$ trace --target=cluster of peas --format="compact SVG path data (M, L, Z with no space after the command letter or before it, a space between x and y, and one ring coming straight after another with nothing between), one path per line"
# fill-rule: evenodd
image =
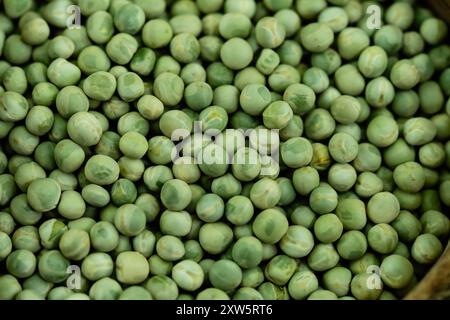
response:
M31 0L2 0L0 24L0 299L396 299L411 290L440 256L450 233L448 214L450 203L450 51L446 24L413 0L386 2L354 0L60 0L41 2ZM280 167L259 156L240 131L227 132L226 128L258 130L264 134L279 129ZM201 137L187 144L184 156L172 162L175 143L171 138L178 128L192 132L195 121L201 121L203 129L220 132L214 143ZM206 149L258 161L198 163L193 160ZM383 21L380 29L371 28L367 7L377 4ZM68 28L68 7L79 5L82 25ZM66 287L70 266L80 266L79 288ZM372 267L378 266L381 281L373 281ZM272 174L261 175L264 166L273 166Z

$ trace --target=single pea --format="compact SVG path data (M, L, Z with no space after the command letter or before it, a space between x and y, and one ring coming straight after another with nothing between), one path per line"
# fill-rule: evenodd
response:
M240 102L241 106L245 112L251 115L259 115L264 111L271 101L270 92L264 85L252 84L245 87L242 91L240 95Z
M424 171L422 167L419 163L413 161L409 161L399 165L394 169L394 173L393 177L395 182L398 187L404 191L414 193L420 191L423 187L425 183L425 175Z
M164 72L157 76L154 82L154 92L157 98L158 98L165 104L169 106L173 106L177 104L182 100L184 88L184 84L182 79L178 76L172 73Z
M335 99L331 105L330 110L332 115L334 119L340 123L345 124L350 124L355 122L358 120L360 113L360 105L359 101L355 98L350 96L345 95L341 95Z
M403 59L395 63L392 68L390 74L390 78L393 84L400 89L407 90L412 88L419 83L420 79L420 75L418 70L415 65L411 61L407 59Z
M240 268L237 264L232 261L228 260L219 260L214 263L208 273L209 280L214 287L226 292L231 291L237 288L240 284L242 280L242 272Z
M371 248L377 252L384 254L387 254L393 252L397 246L398 242L398 235L394 228L389 225L384 223L380 223L375 225L369 229L367 236L368 243Z
M143 282L147 277L149 273L149 265L147 261L143 255L137 252L122 252L117 256L116 261L116 273L118 281L125 284L137 284Z
M264 110L263 115L263 119L264 123L267 128L276 129L282 129L286 127L293 116L293 112L289 104L283 101L277 101L272 103Z
M101 186L94 184L88 184L82 188L82 190L81 194L83 198L88 204L93 206L96 207L103 207L107 205L110 201L110 196L107 190Z
M40 275L43 279L52 283L59 283L65 280L69 276L66 272L69 266L69 262L59 251L55 250L50 250L45 252L39 257L38 262L38 270Z
M135 236L142 232L145 228L146 222L146 217L144 212L140 208L133 204L125 204L120 206L114 218L114 224L118 231L124 235L129 236Z
M370 121L366 133L369 141L373 144L378 147L387 147L393 144L397 140L399 133L399 129L398 125L395 120L389 117L385 116L377 116Z
M113 224L107 221L100 221L93 226L89 232L92 246L98 251L103 252L108 252L114 250L117 246L119 242L119 234Z
M408 285L412 278L414 273L413 266L410 261L403 257L399 255L390 255L384 258L381 264L380 269L380 274L382 279L384 283L390 287L395 289L402 288Z
M8 121L13 122L19 121L26 118L29 109L29 105L27 100L23 96L16 92L11 91L7 91L0 96L0 106L1 104L0 113L0 119L4 121Z
M351 165L347 164L335 164L330 167L328 174L328 182L336 191L343 192L350 190L355 184L357 179L357 175L355 169Z
M252 187L250 191L250 198L255 206L261 209L265 209L270 208L276 206L281 198L281 192L280 188L277 183L273 180L268 178L263 178L255 183ZM270 193L270 197L266 196Z
M446 236L450 230L450 226L448 218L441 212L436 210L429 210L424 212L420 218L420 221L423 227L423 232L432 234L438 237Z
M273 244L281 240L288 230L288 222L286 217L279 210L275 209L266 209L257 215L253 223L253 231L258 238L262 241L266 243ZM272 225L272 227L268 229L266 225Z
M280 246L281 250L289 256L295 258L299 258L307 256L312 250L314 246L314 240L313 235L306 227L299 225L295 225L293 226L289 226L287 233L283 237L280 242Z
M354 276L351 282L350 286L352 295L357 299L362 300L376 300L380 296L382 292L383 284L381 281L374 281L373 274L364 272L366 273L360 273Z
M448 32L448 28L445 23L445 22L437 18L429 18L424 21L423 22L420 27L420 33L424 39L428 44L435 45L441 42L446 36Z
M352 27L347 27L340 32L337 40L337 44L339 53L343 58L347 60L351 60L359 56L370 44L370 40L367 34L362 30L358 28ZM343 19L340 20L343 21Z
M421 117L412 118L407 120L404 125L403 134L407 143L414 146L418 145L422 145L432 141L435 136L437 131L435 125L431 120Z
M394 99L395 95L395 91L393 86L391 82L387 78L383 77L379 77L371 80L367 85L365 91L365 96L367 101L369 105L375 108L383 108L390 104Z
M339 254L343 259L350 260L355 260L360 258L366 253L368 245L367 240L365 236L362 232L356 230L352 230L344 233L337 243L337 250Z
M13 217L10 213L4 212L0 212L0 231L5 233L8 235L9 235L15 230L15 226L16 224Z
M245 236L236 241L232 249L232 257L235 262L241 267L246 269L255 267L259 265L262 260L263 256L263 247L260 241L256 238L252 236Z
M141 97L145 93L144 83L137 73L131 72L126 72L120 76L117 80L117 91L119 95L123 101L128 102L134 101Z
M99 121L93 114L86 112L78 112L73 115L70 118L67 125L67 131L72 140L82 146L92 146L97 144L100 140L103 131L101 125Z
M422 230L422 226L420 222L411 212L405 210L401 210L397 218L393 221L391 225L396 231L398 235L400 240L407 242L411 242L418 237Z
M89 291L89 297L93 300L117 300L121 293L122 293L122 289L119 283L115 280L108 277L106 277L96 281L90 288Z
M97 71L87 77L83 83L83 90L88 97L97 100L102 101L106 101L110 100L114 93L116 89L117 83L116 78L111 74L107 72L103 71Z
M350 162L355 159L358 154L358 143L353 137L348 134L344 133L335 133L331 138L328 146L330 154L333 158L335 160L340 163L346 163Z
M30 205L33 209L42 212L50 211L56 207L60 199L61 193L61 189L55 180L48 178L41 178L33 181L29 186L27 192L27 198Z
M295 137L297 138L292 138L281 144L281 157L284 163L289 167L293 168L297 168L307 166L311 162L313 155L313 149L311 143L306 139L302 137ZM303 155L300 158L299 155Z
M183 244L180 239L174 236L169 235L165 235L157 240L156 245L156 251L158 255L163 259L167 261L176 261L181 259L185 254L185 249Z
M204 273L202 269L199 264L191 260L183 260L175 265L172 270L172 277L179 287L185 290L190 291L194 291L200 288L203 283L204 279Z
M92 281L95 281L105 277L109 277L112 274L114 265L112 259L108 254L100 252L90 253L82 262L81 267L82 274L88 279Z
M94 155L87 161L84 170L87 179L91 182L100 185L108 185L114 183L118 179L120 170L119 166L115 160L108 156L102 155Z
M190 231L192 227L192 219L190 215L185 211L171 211L167 210L162 213L160 220L160 228L163 233L168 235L179 236L186 236Z
M330 185L326 184L319 184L319 186L312 191L309 197L309 202L311 209L315 212L320 214L331 213L336 207L338 203L337 193Z
M114 16L114 23L119 32L122 32L130 34L135 34L139 32L145 22L145 14L143 9L137 4L130 3L128 4L124 4L120 9Z
M162 186L161 195L161 200L164 205L170 210L182 210L188 205L192 198L192 194L188 186L183 180L173 179L168 181Z
M218 254L223 252L231 242L233 238L233 233L231 228L227 225L223 223L219 222L209 223L204 224L200 227L199 234L199 241L203 249L207 252L213 254Z
M291 297L297 300L301 300L305 299L313 292L317 290L319 285L318 280L316 276L313 272L309 271L297 271L292 277L289 282L288 286L288 290Z
M253 52L249 44L245 40L238 38L232 38L224 43L221 49L220 55L221 59L225 66L233 70L239 70L243 69L248 66L251 62L253 58Z
M414 260L422 264L430 264L437 260L443 251L443 246L440 240L434 235L429 233L425 233L418 236L414 241L411 248L411 253Z
M256 68L262 73L266 75L270 75L276 68L280 63L280 58L278 54L274 51L271 49L266 48L261 51L261 52L256 62Z
M178 296L178 288L176 282L167 276L161 275L157 275L159 276L154 276L149 279L146 284L145 287L151 294L155 300L175 300Z
M396 54L402 47L403 36L403 32L398 26L392 25L385 25L375 32L374 37L374 41L375 45L379 46L382 48L390 55Z
M1 261L7 258L10 254L13 248L13 245L10 237L9 236L9 235L2 231L0 231L0 261Z
M64 233L61 238L59 243L59 247L63 255L68 259L78 261L84 259L89 253L90 247L90 243L89 234L85 231L77 229L71 229Z
M375 223L389 223L393 221L398 215L400 211L400 206L398 201L396 197L392 193L384 191L376 194L372 196L367 205L367 212L369 219Z
M50 81L55 85L61 88L66 86L73 85L77 84L79 82L81 75L81 71L77 66L62 58L58 58L52 62L48 67L47 72L47 76Z
M0 276L0 296L2 300L12 300L17 294L21 292L21 285L17 279L14 276L7 274Z
M332 43L334 39L334 35L332 29L327 25L323 23L310 23L301 29L300 33L300 37L301 43L307 50L314 53L317 52L322 52L329 48Z
M285 285L289 280L292 276L296 270L296 264L294 259L285 255L278 255L273 257L266 266L264 271L266 278L275 284L281 286Z
M324 243L330 243L336 241L341 236L343 229L343 225L337 216L333 214L326 214L321 216L315 221L314 226L314 231L316 238L320 241Z
M274 17L264 17L258 21L255 27L256 40L263 48L267 48L272 49L277 47L282 44L284 40L286 35L286 31L283 25Z
M170 43L170 51L173 57L178 61L182 63L190 63L196 61L200 54L200 43L194 35L190 33L180 33L173 38Z
M116 63L120 65L124 65L130 62L133 56L136 52L138 48L138 42L134 37L129 34L125 33L117 33L109 40L106 46L106 51L110 59Z
M98 44L105 44L110 40L114 33L114 23L111 14L105 11L96 11L91 15L87 18L86 25L86 30L89 37L92 41Z
M160 48L167 46L170 42L173 36L173 32L172 28L169 23L164 20L160 19L152 19L145 24L142 30L142 39L145 45L153 49Z
M118 299L121 300L152 300L152 297L150 293L144 288L140 286L131 286L123 290Z
M57 209L59 214L64 217L71 220L81 218L85 214L86 210L86 205L80 193L76 191L70 190L66 190L61 193L61 197Z

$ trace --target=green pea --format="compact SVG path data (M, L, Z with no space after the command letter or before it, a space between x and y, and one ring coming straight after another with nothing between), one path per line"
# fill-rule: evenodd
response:
M190 231L192 227L192 219L190 215L185 211L171 211L167 210L162 213L160 220L160 226L161 230L164 234L176 236L186 236Z
M59 247L63 255L67 258L71 260L77 260L75 261L81 260L89 254L90 246L89 234L85 231L77 229L71 229L64 233L61 238L59 243Z
M437 260L443 251L443 246L439 239L435 235L428 233L420 235L415 239L413 244L411 248L411 253L414 260L422 264L428 264L432 263Z
M20 284L14 276L7 274L4 275L0 276L0 297L4 300L12 300L21 290L22 289Z
M9 121L14 122L19 121L25 118L28 112L29 108L28 102L23 96L16 92L6 92L0 96L0 106L1 104L0 113L0 119L4 121Z
M409 192L416 192L420 191L423 187L425 182L425 175L422 166L415 162L411 161L407 162L401 164L395 168L393 177L396 184L403 190Z
M169 106L173 106L177 104L182 100L184 88L184 84L182 79L178 76L172 73L164 72L157 76L154 82L154 92L157 97L165 104Z
M114 218L114 224L118 231L124 235L129 236L136 236L144 230L146 223L146 217L144 212L140 208L133 204L125 204L120 206Z
M147 277L149 273L149 266L147 261L143 255L137 252L122 252L117 256L116 261L116 273L118 281L125 284L137 284L143 282Z
M301 43L308 51L315 52L322 52L329 48L334 39L334 35L332 29L328 25L321 23L311 23L301 29L300 33L300 37Z
M213 254L217 254L221 253L225 250L232 240L233 236L233 232L229 226L223 223L219 222L209 223L204 224L200 227L199 234L199 241L203 249L207 252Z
M89 181L98 185L108 185L114 183L118 179L120 170L118 164L111 157L103 155L94 155L87 161L84 170L86 177Z
M367 136L369 141L373 144L378 147L387 147L393 144L397 139L399 134L399 130L398 125L395 120L389 117L385 116L377 116L371 120L367 128Z
M126 33L118 33L112 37L109 41L106 46L106 51L110 59L116 63L120 65L124 65L130 62L133 56L136 52L138 48L138 43L136 39L132 36Z
M323 243L331 243L339 239L342 233L343 229L343 225L335 214L326 214L321 216L315 221L314 226L314 233L317 239Z
M156 251L159 256L163 259L167 261L175 261L181 259L185 253L185 249L183 244L180 239L174 236L169 235L165 235L157 240L156 245Z
M82 262L81 267L82 274L88 279L92 281L95 281L105 277L109 277L112 273L114 264L110 256L107 254L100 252L90 253Z
M199 264L191 260L183 260L175 265L172 270L172 276L174 280L180 288L189 291L194 291L200 288L203 283L204 277L204 273L202 269Z
M318 280L314 273L310 271L298 271L294 273L288 284L288 290L291 297L296 300L301 300L305 299L313 292L317 290L319 285Z
M81 75L81 71L77 66L62 58L58 58L52 62L49 66L47 70L47 76L50 81L55 85L61 88L64 87L77 84L79 82Z
M98 44L104 44L108 42L111 38L114 32L113 22L113 18L108 12L104 11L96 11L87 18L86 25L87 34L92 41Z
M160 19L154 19L147 22L144 26L142 30L142 38L145 45L153 49L160 48L167 46L170 42L173 36L173 31L169 23L164 20Z
M119 297L119 300L152 300L151 294L145 288L138 286L131 286L123 290L123 291Z
M253 58L253 52L249 44L245 40L238 38L232 38L224 43L221 49L220 55L221 59L225 66L233 70L239 70L243 69L249 65ZM236 53L239 52L239 54Z
M86 210L86 205L80 193L76 191L70 190L62 192L61 196L60 201L57 208L59 214L68 219L76 219L81 218L84 214Z
M382 279L384 283L390 287L395 289L402 288L409 284L412 278L414 273L412 264L405 258L396 254L385 257L383 260L380 267L380 274Z
M52 283L59 283L65 280L68 276L67 269L70 263L59 251L55 250L50 250L45 252L39 257L38 262L38 270L41 277L45 280Z
M275 209L266 209L257 215L253 223L253 231L258 238L262 241L266 243L273 244L281 240L288 230L288 222L286 217L279 210ZM266 227L270 225L270 228Z
M232 256L234 261L241 267L246 269L256 267L262 261L263 249L261 242L256 238L252 236L246 236L241 238L233 245L232 252Z
M383 283L381 281L377 282L373 281L374 274L369 273L359 273L352 279L351 284L351 292L354 297L361 300L376 300L381 295L383 287ZM377 286L379 282L380 286Z
M375 225L369 229L367 236L367 240L371 248L377 252L384 254L390 253L394 251L398 243L398 235L394 228L389 225L385 223L381 223Z

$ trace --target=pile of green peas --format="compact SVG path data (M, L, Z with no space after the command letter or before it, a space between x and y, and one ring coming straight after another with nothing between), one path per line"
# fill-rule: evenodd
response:
M450 50L447 25L418 1L330 0L0 0L0 299L36 300L139 299L143 300L238 299L248 300L297 299L395 299L404 297L423 277L444 250L450 235ZM231 133L227 129L277 130L280 139L279 164L268 163L238 131ZM173 161L176 142L172 139L179 129L192 134L196 122L219 133L214 142L191 135L185 155ZM208 152L246 161L198 163L197 155ZM379 28L371 27L368 6L377 5L382 12ZM79 276L78 287L69 286L72 276ZM275 168L270 174L262 174L267 165ZM70 5L76 5L73 15L67 11Z

